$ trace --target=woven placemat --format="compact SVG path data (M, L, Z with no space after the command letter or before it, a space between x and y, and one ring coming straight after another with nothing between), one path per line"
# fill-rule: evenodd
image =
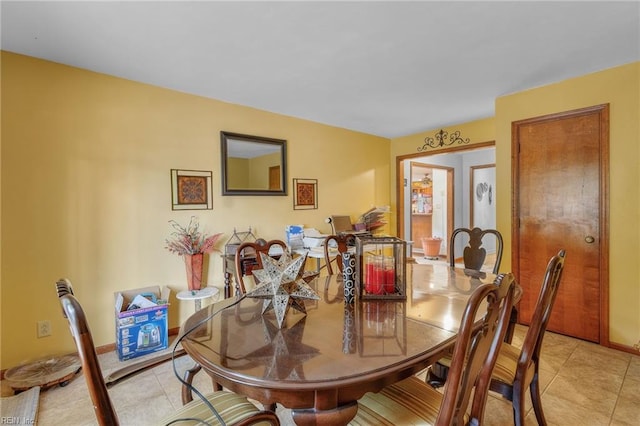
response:
M12 396L0 398L0 417L4 423L11 424L32 425L36 424L37 415L39 403L40 387L37 386L25 391Z

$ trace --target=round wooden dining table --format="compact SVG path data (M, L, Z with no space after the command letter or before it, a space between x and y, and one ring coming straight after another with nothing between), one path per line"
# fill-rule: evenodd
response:
M388 385L420 372L448 352L455 343L458 325L470 294L481 284L493 282L497 276L440 265L407 264L406 300L357 300L352 304L344 304L342 281L339 275L315 278L310 284L319 296L319 300L305 300L306 314L289 309L282 328L278 328L273 311L263 312L263 300L250 298L222 300L195 313L182 325L182 332L187 334L182 341L183 348L212 378L214 382L230 390L256 400L268 407L275 407L276 402L291 410L297 425L346 425L357 413L357 401L367 392L375 392Z

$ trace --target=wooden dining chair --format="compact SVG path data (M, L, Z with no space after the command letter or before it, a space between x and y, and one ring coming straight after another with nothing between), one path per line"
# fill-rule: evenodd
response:
M521 348L505 343L501 348L498 356L490 385L490 390L497 392L513 403L514 422L518 426L525 424L525 395L528 388L530 392L533 408L538 424L542 426L546 424L541 402L539 378L539 371L540 355L543 339L556 297L564 267L565 255L565 250L560 250L557 255L553 256L548 263L535 309Z
M499 231L492 229L481 229L475 226L473 229L463 228L458 228L454 230L451 236L449 246L449 256L450 266L455 267L455 246L456 238L460 238L466 234L468 238L468 242L463 251L463 260L465 268L480 271L483 267L487 254L486 249L482 247L483 239L486 235L494 235L496 242L496 250L495 259L491 273L497 274L500 266L503 249L503 238Z
M347 234L340 234L336 235L331 235L326 238L323 243L325 263L329 275L333 275L334 272L332 264L336 265L339 273L343 272L342 253L347 251L349 246L355 244L355 236Z
M83 309L73 293L71 283L66 279L61 279L56 282L57 296L62 307L64 316L68 319L70 327L81 361L83 374L85 378L98 424L106 426L117 426L119 421L105 383L89 327ZM158 424L167 425L175 421L181 425L191 425L200 424L246 426L244 425L263 424L280 425L276 412L261 410L243 396L228 391L217 391L205 396L206 401L197 399L185 405L162 420ZM178 421L178 419L187 419L187 421Z
M254 269L263 269L260 253L268 255L270 250L274 246L280 247L281 251L289 251L285 242L277 239L268 241L263 239L259 239L254 242L245 242L239 245L236 251L235 257L236 277L236 295L240 296L246 294L246 289L244 281L244 276L252 275L251 272Z
M451 425L482 424L491 374L505 333L516 285L512 274L499 275L495 283L481 285L472 294L466 306L459 328L448 380L442 394L415 376L383 388L379 393L368 393L358 401L358 412L350 424L355 426L374 425ZM479 322L475 321L481 310L484 314ZM467 407L471 401L471 413L466 415Z
M480 272L483 268L487 254L486 249L482 246L484 237L492 234L495 238L496 249L495 258L491 272L494 274L498 274L503 252L503 239L501 233L494 229L481 229L475 226L473 229L463 228L458 228L454 230L451 236L449 246L449 259L451 267L455 267L455 246L456 238L461 238L466 234L468 238L467 244L463 250L463 258L464 268ZM515 305L512 309L509 325L505 337L505 342L511 343L518 315L517 307ZM446 370L443 374L446 374Z
M503 238L499 231L492 229L482 229L475 226L473 229L465 228L457 228L452 232L449 243L449 262L451 267L456 267L456 259L455 255L456 241L466 236L466 244L463 250L463 260L464 268L475 271L480 273L484 265L486 258L486 249L482 247L483 239L486 235L494 235L496 242L496 251L495 258L491 272L497 275L501 262L503 247ZM436 388L444 386L447 377L451 359L450 357L445 357L432 365L427 373L426 380L432 387ZM513 306L510 315L510 321L505 336L505 342L511 343L514 332L518 314L516 306Z
M541 403L538 372L541 346L558 288L564 265L565 251L561 249L558 254L552 257L548 263L541 288L532 319L521 349L507 342L502 345L496 363L490 386L490 390L497 392L513 403L514 419L516 425L523 425L525 412L525 394L528 387L530 390L535 414L539 425L546 425ZM434 387L442 386L446 382L449 368L452 361L450 357L446 357L439 360L431 367L427 375L427 382Z
M498 231L494 229L481 229L476 227L472 229L464 228L458 228L453 231L449 245L449 264L455 268L455 246L456 238L460 238L466 234L468 238L467 244L464 249L462 258L465 268L481 272L487 257L487 251L482 245L483 238L488 235L492 235L495 237L496 249L495 258L491 272L497 274L500 269L500 264L502 261L502 253L503 247L502 234ZM515 305L511 311L511 316L504 341L511 344L518 319L518 309Z

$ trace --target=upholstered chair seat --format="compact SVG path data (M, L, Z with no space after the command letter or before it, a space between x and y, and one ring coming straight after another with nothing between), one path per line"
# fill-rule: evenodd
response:
M386 426L417 425L435 425L442 400L443 395L432 387L426 386L423 381L415 376L409 378L385 388L380 392L376 394L369 393L359 400L358 416L349 424L355 426L375 425ZM468 415L464 416L466 424L468 421Z
M272 425L274 420L255 423L257 422L253 417L259 412L258 408L245 397L241 395L225 391L218 391L206 396L207 400L215 407L225 424L231 425L235 425L252 418L251 425ZM193 401L181 407L159 422L158 425L167 425L178 419L198 419L191 421L180 421L175 424L184 425L200 425L204 424L213 425L219 425L221 424L217 418L209 408L200 399L194 399Z

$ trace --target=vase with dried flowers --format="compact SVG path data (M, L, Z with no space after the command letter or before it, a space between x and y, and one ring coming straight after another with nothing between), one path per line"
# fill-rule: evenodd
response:
M191 291L200 290L202 285L203 265L204 254L210 253L214 251L219 251L214 247L218 240L223 234L219 233L208 236L199 229L199 223L196 217L192 216L188 225L185 228L173 220L168 221L175 231L171 233L171 238L165 240L167 250L183 257L185 264L187 276L188 289Z

